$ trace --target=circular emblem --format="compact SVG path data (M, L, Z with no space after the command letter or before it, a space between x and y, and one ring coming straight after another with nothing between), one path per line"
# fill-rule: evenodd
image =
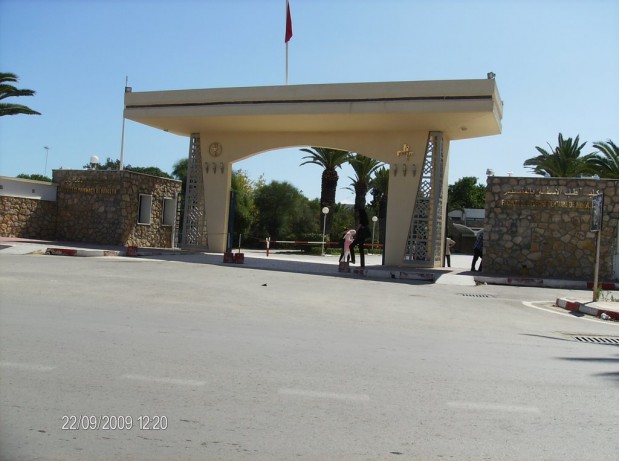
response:
M209 149L209 154L214 157L215 157L219 156L222 152L222 145L218 142L214 142L210 144Z

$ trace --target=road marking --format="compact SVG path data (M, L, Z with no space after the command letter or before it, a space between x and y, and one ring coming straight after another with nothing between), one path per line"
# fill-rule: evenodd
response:
M539 408L530 406L523 406L504 404L500 404L484 402L467 402L451 401L446 403L447 405L454 408L483 411L492 411L516 413L540 413Z
M18 369L30 371L35 371L44 372L54 370L56 367L49 366L38 364L20 363L8 362L0 362L0 367Z
M166 384L170 384L184 386L202 386L206 384L206 381L201 381L185 379L180 379L148 376L127 374L128 375L122 375L121 378L126 379L132 380Z
M528 307L543 311L554 314L562 316L566 316L577 320L582 320L600 323L600 322L608 324L612 323L606 322L597 318L589 318L584 316L574 316L570 311L557 307L557 309L561 309L561 311L557 311L553 309L534 305L534 303L539 303L550 302L546 300L547 301L531 301L533 302L522 301L522 304Z
M289 395L313 398L317 398L338 400L361 401L369 401L370 399L369 395L365 394L354 394L334 393L315 391L300 389L283 388L278 390L278 393L282 395Z

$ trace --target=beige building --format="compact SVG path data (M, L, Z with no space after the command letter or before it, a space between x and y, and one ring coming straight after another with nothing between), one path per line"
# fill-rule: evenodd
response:
M50 239L55 238L56 228L57 204L56 200L57 186L47 182L0 176L0 236L25 238Z
M501 130L502 102L494 79L469 80L340 84L232 88L146 92L126 92L124 116L128 119L189 138L189 165L183 245L187 247L202 247L218 253L226 251L231 174L234 162L274 149L301 146L320 146L356 152L386 163L391 168L385 242L385 265L440 266L442 262L444 226L446 221L446 199L450 141L500 134Z

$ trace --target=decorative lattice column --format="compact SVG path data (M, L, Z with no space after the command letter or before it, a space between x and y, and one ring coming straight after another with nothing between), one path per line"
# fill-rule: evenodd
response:
M443 154L443 136L441 132L430 132L428 138L419 186L413 211L404 257L406 263L425 266L434 266L441 263L442 243L442 223L444 163Z
M208 238L205 211L205 204L200 139L200 134L192 134L190 140L190 145L188 161L183 234L182 237L182 244L183 248L208 248Z

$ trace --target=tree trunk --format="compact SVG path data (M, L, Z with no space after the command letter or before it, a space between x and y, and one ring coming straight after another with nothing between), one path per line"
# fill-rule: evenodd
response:
M323 207L329 207L329 212L326 217L325 230L326 234L330 234L332 226L333 220L335 202L337 185L339 177L336 171L325 169L322 174L320 209L320 228L322 229L324 217L322 211Z
M369 189L368 184L361 181L357 181L354 186L355 192L355 206L354 204L355 212L355 224L358 225L358 219L359 211L364 210L366 206L366 197Z

